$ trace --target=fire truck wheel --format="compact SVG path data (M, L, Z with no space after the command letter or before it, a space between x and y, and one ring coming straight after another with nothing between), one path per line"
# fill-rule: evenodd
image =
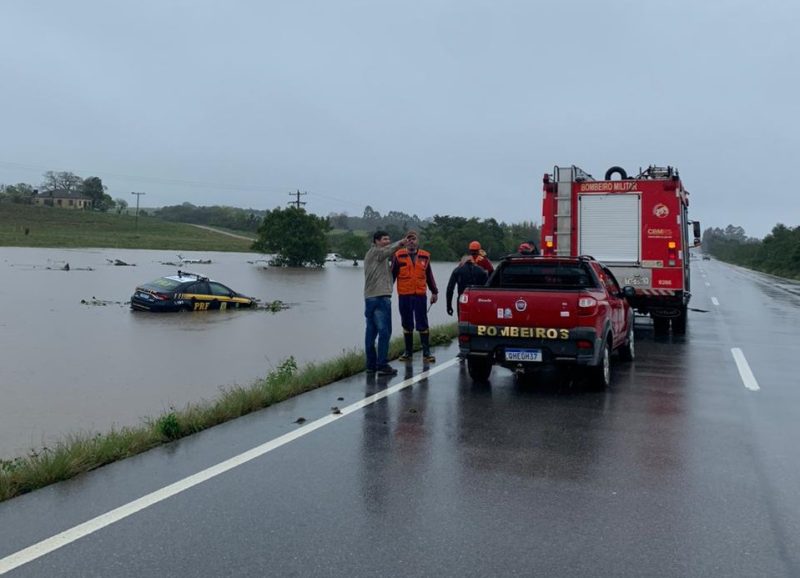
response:
M621 360L626 361L633 361L635 357L635 353L634 332L633 324L632 321L630 327L626 341L624 345L619 348L619 355Z
M590 368L590 377L593 385L596 389L601 390L606 389L610 384L610 367L611 345L611 335L607 336L598 365Z
M611 180L611 176L615 173L619 174L621 179L624 180L628 178L627 173L622 167L617 166L613 166L606 171L605 176L605 180Z
M686 331L687 317L687 310L685 307L681 310L681 314L677 317L671 319L672 329L674 335L684 335Z
M483 383L487 381L492 370L492 363L490 359L469 357L467 360L467 367L469 375L474 381Z
M666 335L669 330L669 319L667 318L653 317L653 326L655 335Z

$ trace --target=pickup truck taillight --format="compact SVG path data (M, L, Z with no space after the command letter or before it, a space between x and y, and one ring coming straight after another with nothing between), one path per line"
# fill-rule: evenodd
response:
M591 297L581 297L578 301L578 316L588 316L592 315L596 312L598 301Z

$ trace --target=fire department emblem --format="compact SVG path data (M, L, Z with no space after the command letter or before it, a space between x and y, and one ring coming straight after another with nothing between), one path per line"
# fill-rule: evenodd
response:
M660 218L664 218L668 216L670 212L668 207L664 203L660 203L655 205L653 209L653 213L656 217Z
M515 302L515 309L519 312L523 312L525 311L527 307L527 303L524 299L520 298Z

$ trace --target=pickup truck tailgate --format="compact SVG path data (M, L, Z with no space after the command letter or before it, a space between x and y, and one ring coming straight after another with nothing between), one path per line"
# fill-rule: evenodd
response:
M467 303L462 304L463 312L461 320L474 324L484 324L489 323L499 326L517 326L559 328L572 328L578 324L578 301L582 293L581 291L560 292L528 290L524 292L511 289L497 289L489 290L482 288L479 295L465 292Z

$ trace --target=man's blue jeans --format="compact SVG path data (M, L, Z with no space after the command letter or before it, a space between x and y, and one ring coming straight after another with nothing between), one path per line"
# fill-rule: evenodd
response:
M366 365L367 369L377 369L387 364L389 344L392 329L391 300L389 296L365 298L365 308L366 328L365 339ZM377 336L377 353L374 345Z

